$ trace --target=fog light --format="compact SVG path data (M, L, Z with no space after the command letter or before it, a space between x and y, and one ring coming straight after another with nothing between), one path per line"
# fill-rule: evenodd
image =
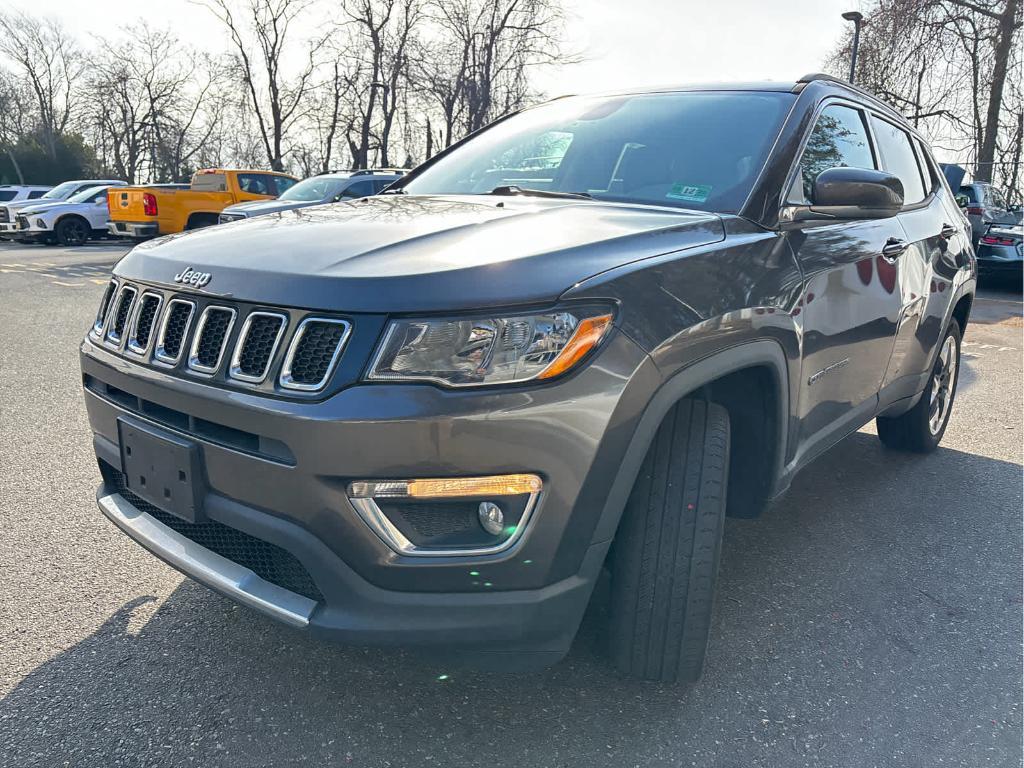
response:
M501 535L504 531L504 516L502 510L495 504L489 501L485 501L480 503L478 510L478 515L480 523L484 530L493 535Z
M350 504L367 525L383 542L400 555L451 557L495 554L514 546L525 534L544 489L542 478L532 473L461 478L430 478L353 481L347 488Z

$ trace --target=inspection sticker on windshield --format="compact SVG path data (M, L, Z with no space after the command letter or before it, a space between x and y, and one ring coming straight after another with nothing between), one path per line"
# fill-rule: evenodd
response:
M706 202L712 190L712 186L702 185L686 185L679 183L675 183L665 197L674 199L692 202Z

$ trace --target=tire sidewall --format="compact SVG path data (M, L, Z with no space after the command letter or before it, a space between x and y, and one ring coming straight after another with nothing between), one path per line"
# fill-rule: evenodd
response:
M958 323L954 320L949 325L938 346L939 351L950 337L954 338L956 363L956 368L953 379L953 385L948 406L944 420L938 432L934 434L930 431L928 415L930 406L930 394L932 383L936 374L939 361L939 352L936 355L936 359L922 399L921 418L921 427L926 440L930 442L934 448L940 443L946 430L955 405L961 368L961 351L962 337Z

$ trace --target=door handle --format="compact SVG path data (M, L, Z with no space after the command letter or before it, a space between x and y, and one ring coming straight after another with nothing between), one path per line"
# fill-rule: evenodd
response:
M882 249L882 256L891 263L900 257L908 249L908 243L901 238L889 237Z
M953 237L959 231L956 227L948 223L944 223L940 231L940 236L944 239L949 239Z

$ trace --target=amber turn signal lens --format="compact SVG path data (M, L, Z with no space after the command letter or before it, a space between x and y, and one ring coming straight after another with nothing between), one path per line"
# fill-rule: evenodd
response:
M612 314L607 314L585 319L580 322L572 336L561 352L538 377L538 379L548 379L559 375L570 369L581 359L595 347L610 327L612 320Z
M541 490L542 482L538 476L530 474L516 474L510 475L464 478L410 480L407 485L408 495L413 498L443 498L485 496L505 496L536 493Z
M510 496L539 493L543 486L542 480L535 474L513 474L505 475L462 478L417 479L393 481L362 481L352 483L349 487L349 498L409 498L432 499L489 496Z

